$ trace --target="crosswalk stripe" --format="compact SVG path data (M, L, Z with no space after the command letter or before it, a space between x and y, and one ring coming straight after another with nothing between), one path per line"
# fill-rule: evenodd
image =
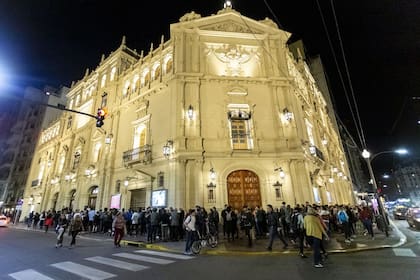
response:
M173 263L175 261L169 260L156 258L145 256L140 255L136 254L126 253L117 253L112 255L116 256L140 261L141 261L153 263L158 264L163 264L161 265Z
M416 257L416 255L411 249L401 248L394 248L393 251L396 256L411 257Z
M116 276L116 275L109 273L96 269L91 268L87 266L81 265L73 262L67 261L66 262L56 263L50 265L52 266L65 271L81 276L81 277L93 280L99 280L111 278Z
M86 260L115 267L122 269L133 271L138 271L143 270L149 268L148 266L145 266L131 263L114 259L98 256L94 256L96 257L92 257L86 258Z
M31 269L29 269L21 271L14 273L8 275L17 280L54 280L54 279L40 273L35 270Z
M164 257L175 258L173 259L187 260L192 259L195 257L171 253L155 251L145 250L136 250L135 253L147 254L152 255Z

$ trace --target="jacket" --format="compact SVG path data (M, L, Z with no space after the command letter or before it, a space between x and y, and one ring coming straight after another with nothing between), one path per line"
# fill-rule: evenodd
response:
M322 240L322 238L323 234L327 236L327 234L318 216L307 214L304 218L304 227L306 231L306 235L314 237Z

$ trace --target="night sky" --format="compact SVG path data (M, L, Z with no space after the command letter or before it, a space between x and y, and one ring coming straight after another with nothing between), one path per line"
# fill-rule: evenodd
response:
M420 109L420 101L411 97L420 96L420 4L415 0L374 0L364 1L302 0L285 1L273 0L262 1L252 0L233 1L233 7L243 15L259 20L268 17L279 23L281 28L293 33L293 39L302 38L310 55L320 54L326 69L338 115L358 142L358 138L350 111L350 105L355 112L355 106L347 103L345 93L352 99L343 57L344 52L366 142L373 153L404 146L412 152L418 150L417 140L420 135L416 122ZM99 63L102 54L108 55L119 46L123 35L127 35L127 45L131 48L148 53L151 43L157 46L162 35L169 39L169 24L178 22L180 17L191 10L206 16L216 13L222 8L224 0L212 1L185 0L173 1L151 1L57 0L0 0L0 67L10 74L9 82L21 86L32 85L42 88L45 84L70 86L71 82L82 78L86 68L94 69ZM319 4L345 84L341 83L334 57L323 24ZM339 27L343 52L340 46L334 13Z

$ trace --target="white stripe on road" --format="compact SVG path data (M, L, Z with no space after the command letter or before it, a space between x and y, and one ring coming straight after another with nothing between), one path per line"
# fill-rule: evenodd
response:
M112 255L120 257L135 260L147 262L158 264L162 264L163 265L173 263L174 261L156 258L139 255L127 253L118 253Z
M182 255L176 254L163 252L146 250L138 250L134 252L137 253L139 253L153 255L157 256L166 257L183 260L187 260L192 259L195 257Z
M44 275L40 273L35 270L31 269L27 269L22 271L10 274L8 275L15 279L20 280L54 280L54 279Z
M81 277L93 280L99 280L111 278L116 276L116 275L109 273L96 269L91 268L87 266L81 265L73 262L67 261L68 262L64 262L53 264L50 265L52 266L65 271L81 276Z
M416 254L410 249L398 248L394 248L393 250L395 255L397 256L410 257L416 257Z
M86 258L86 260L115 267L122 269L133 271L138 271L143 270L149 268L148 266L145 266L131 263L127 262L99 256L95 256L95 257Z

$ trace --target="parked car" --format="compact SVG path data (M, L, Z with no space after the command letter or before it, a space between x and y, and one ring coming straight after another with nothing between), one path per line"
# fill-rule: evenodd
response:
M408 210L408 208L407 206L399 205L400 206L396 206L393 212L393 215L394 219L399 220L406 219L406 214Z
M410 227L419 228L420 230L420 207L411 207L413 208L409 208L406 215L406 219Z
M7 226L9 223L10 219L4 215L0 215L0 226L3 227Z

